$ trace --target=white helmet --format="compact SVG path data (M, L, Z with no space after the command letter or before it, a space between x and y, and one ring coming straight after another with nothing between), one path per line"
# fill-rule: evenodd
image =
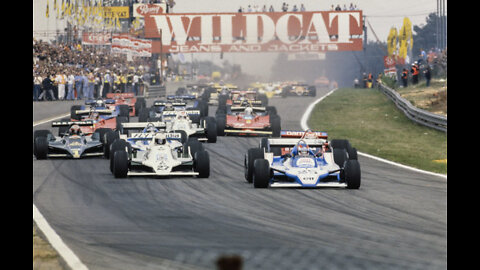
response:
M154 138L155 144L160 145L164 145L166 142L166 135L162 133L157 133Z
M253 111L253 108L251 107L246 107L244 113L245 111L245 115L252 115Z

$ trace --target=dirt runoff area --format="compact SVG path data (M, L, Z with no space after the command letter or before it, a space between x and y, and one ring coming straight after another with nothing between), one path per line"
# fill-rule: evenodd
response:
M396 89L399 94L404 98L410 101L412 105L418 108L440 115L447 116L447 80L443 79L432 79L429 87L426 87L425 81L422 81L416 85L409 84L407 88L400 88Z
M43 234L39 230L36 224L33 222L33 270L65 270L69 268L64 267L61 262L59 254L56 251L46 240Z

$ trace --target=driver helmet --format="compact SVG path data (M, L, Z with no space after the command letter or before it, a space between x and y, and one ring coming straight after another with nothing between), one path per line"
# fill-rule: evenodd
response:
M251 107L246 107L244 111L245 115L252 115L253 111L253 108Z
M309 139L316 139L317 137L315 133L316 132L314 132L310 129L306 130L305 133L304 138Z
M177 115L177 119L188 119L188 115L186 111L179 111Z
M76 124L75 124L71 126L70 129L69 133L73 135L79 135L81 131L80 128L80 126Z
M308 146L304 141L302 141L298 143L297 152L298 150L298 155L301 156L308 156L308 151L309 153Z
M157 130L153 124L151 123L149 123L146 128L145 131L149 133L152 132L156 132Z
M163 110L170 111L174 110L172 103L169 102L165 104L165 109Z
M166 142L166 135L162 133L157 133L159 134L156 134L154 138L155 144L160 145L164 145Z
M97 107L104 107L104 103L103 100L98 100L95 102Z

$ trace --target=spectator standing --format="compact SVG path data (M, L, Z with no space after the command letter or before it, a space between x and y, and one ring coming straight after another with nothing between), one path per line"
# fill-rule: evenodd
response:
M132 90L136 97L137 94L138 95L139 78L139 77L136 73L133 75L132 84Z
M64 100L65 96L65 90L66 78L62 71L60 71L57 75L55 79L58 89L58 100Z
M99 71L95 75L95 88L94 97L96 98L100 98L102 96L101 93L103 87L102 80L102 76Z
M299 11L298 10L297 6L295 5L293 5L292 11L295 12Z
M129 72L126 77L126 92L133 92L132 83L133 85L133 73L131 72Z
M334 11L335 9L335 8L333 4L331 5L331 9L329 10Z
M408 85L408 71L405 67L402 72L401 78L403 86L403 87L407 87Z
M287 4L284 2L283 2L281 10L284 12L287 12L288 10L288 4Z
M33 87L33 100L38 102L40 93L41 92L42 82L43 79L40 74L36 74L35 76L34 74L33 82L34 86Z
M262 12L267 12L267 8L266 5L263 5L262 10Z
M88 98L89 90L89 81L87 75L82 70L82 86L83 98L86 99Z
M302 3L300 7L300 11L302 12L306 11L306 9L303 3Z
M66 100L73 100L75 99L74 92L75 77L72 72L70 72L67 78L67 93Z
M83 82L82 73L77 71L76 75L75 76L75 80L76 98L77 100L81 99L81 97L83 94L82 90L83 88Z
M244 12L243 11L243 9L240 5L240 9L239 7L238 11L240 13Z
M124 90L126 90L125 88L127 83L126 76L125 77L124 73L120 73L119 79L120 81L120 88L122 93L123 93L127 92Z
M274 12L274 9L272 4L269 9L269 12Z
M112 76L111 78L110 72L111 71L107 70L105 75L104 76L103 81L104 89L103 87L102 97L105 98L107 93L111 92L110 91L110 87L112 86L111 80L112 82Z
M253 11L250 4L249 6L248 4L247 12L252 12Z
M430 65L427 64L426 67L425 71L424 69L424 74L426 81L426 87L429 87L430 86L431 74L431 69Z
M94 77L93 72L89 72L87 75L88 82L87 99L94 99L95 80L95 75Z
M414 85L418 83L418 79L419 71L418 67L416 63L412 64L411 70L412 76L412 84L414 84Z
M341 6L339 4L335 7L335 11L341 11Z
M43 92L40 94L39 99L49 100L53 100L54 101L55 99L53 91L53 83L49 75L46 75L42 82L42 84ZM50 96L50 98L49 98L46 96L47 92Z

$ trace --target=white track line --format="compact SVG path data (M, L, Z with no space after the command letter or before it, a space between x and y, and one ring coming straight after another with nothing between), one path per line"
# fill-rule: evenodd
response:
M72 270L86 270L88 269L73 252L62 240L60 237L53 229L35 205L33 203L33 218L36 223L38 227L45 236L50 244L59 254L67 264ZM33 127L61 118L69 116L69 113L64 115L59 116L33 123Z
M62 240L49 224L34 204L33 207L33 217L36 223L39 228L43 233L47 239L47 240L52 246L61 256L71 269L76 270L86 270L88 269L79 259L73 252Z
M423 170L401 164L381 158L364 153L360 152L358 152L358 154L372 159L393 165L403 168L422 173L440 177L447 179L447 175L436 173L431 172ZM317 104L336 90L339 88L335 88L329 92L325 95L321 97L314 102L309 105L306 110L301 119L300 125L301 124L301 129L305 130L309 129L307 122L313 109L315 106Z

